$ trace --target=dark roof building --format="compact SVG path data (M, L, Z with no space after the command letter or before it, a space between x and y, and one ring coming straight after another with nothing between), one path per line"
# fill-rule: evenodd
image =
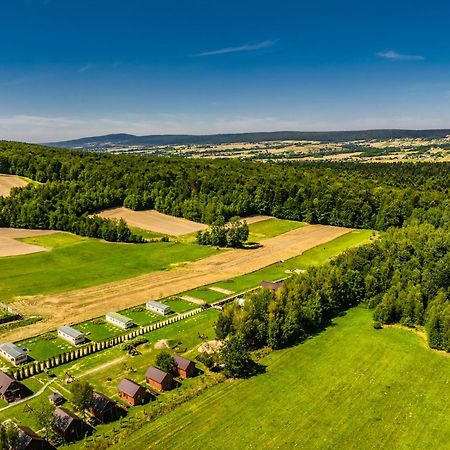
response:
M146 370L146 375L147 383L153 387L159 390L169 390L172 385L173 377L171 374L161 370L161 369L151 366Z
M282 284L281 282L277 282L261 281L260 284L261 287L269 289L275 292L276 292L281 288Z
M9 403L19 400L25 397L25 387L19 382L4 372L0 372L0 397Z
M131 380L124 378L126 379L122 379L118 386L119 396L128 403L134 406L138 404L142 404L149 399L149 392L140 385Z
M46 440L37 434L29 428L24 426L18 426L18 441L17 450L52 450L56 448Z
M117 405L117 403L104 395L98 392L94 392L93 397L93 403L90 409L91 414L100 421L104 423L110 422L118 419L120 415L120 411Z
M90 428L84 421L71 411L65 408L61 407L57 407L55 410L56 421L57 423L56 430L60 435L66 442L71 442L83 438L86 433L90 431Z
M186 378L194 376L195 374L196 367L194 362L188 359L178 355L175 355L173 359L174 359L175 366L178 372L178 375L182 378Z

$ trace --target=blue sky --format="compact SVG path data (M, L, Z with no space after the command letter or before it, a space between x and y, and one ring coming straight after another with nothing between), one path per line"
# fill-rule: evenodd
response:
M380 128L450 128L450 2L442 0L405 0L225 1L174 0L170 2L146 0L0 0L0 138L40 142L108 133L125 132L138 134L235 132L282 130L324 130Z

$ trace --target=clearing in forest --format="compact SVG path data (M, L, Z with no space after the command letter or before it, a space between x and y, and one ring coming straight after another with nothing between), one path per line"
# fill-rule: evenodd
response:
M0 196L7 196L11 193L10 192L13 187L23 187L27 185L28 184L25 180L20 177L14 175L0 174Z
M55 233L55 231L47 230L12 229L10 228L0 228L0 257L24 255L46 251L48 251L48 249L44 247L23 242L16 240L22 238L40 236Z
M185 219L164 214L154 210L134 211L123 207L102 211L98 216L109 219L124 219L129 226L138 228L149 231L174 236L179 236L206 229L207 225L195 222Z

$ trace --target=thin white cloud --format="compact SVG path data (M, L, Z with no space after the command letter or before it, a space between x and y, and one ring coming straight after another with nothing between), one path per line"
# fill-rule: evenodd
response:
M420 55L416 55L402 54L397 52L393 50L390 50L386 51L378 52L376 56L393 61L422 61L426 58L425 57Z
M201 52L193 55L195 57L201 57L219 55L240 52L245 52L254 51L266 48L271 47L275 45L276 41L269 40L265 40L256 44L246 44L241 46L233 47L227 47L210 51Z
M78 71L79 73L83 73L93 68L94 66L91 64L85 64L85 65L79 68Z

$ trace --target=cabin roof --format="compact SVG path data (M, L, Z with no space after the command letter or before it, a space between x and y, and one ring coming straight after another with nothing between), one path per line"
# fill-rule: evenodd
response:
M118 386L119 391L120 391L132 397L134 397L140 389L144 389L141 386L133 381L126 378L125 378L123 379L122 379Z
M193 361L178 355L175 355L174 357L174 361L177 367L182 370L187 370L187 369L192 362L193 365Z
M146 370L146 375L147 379L150 379L157 382L158 383L162 383L167 376L171 377L172 376L168 373L156 367L152 366L151 366Z

